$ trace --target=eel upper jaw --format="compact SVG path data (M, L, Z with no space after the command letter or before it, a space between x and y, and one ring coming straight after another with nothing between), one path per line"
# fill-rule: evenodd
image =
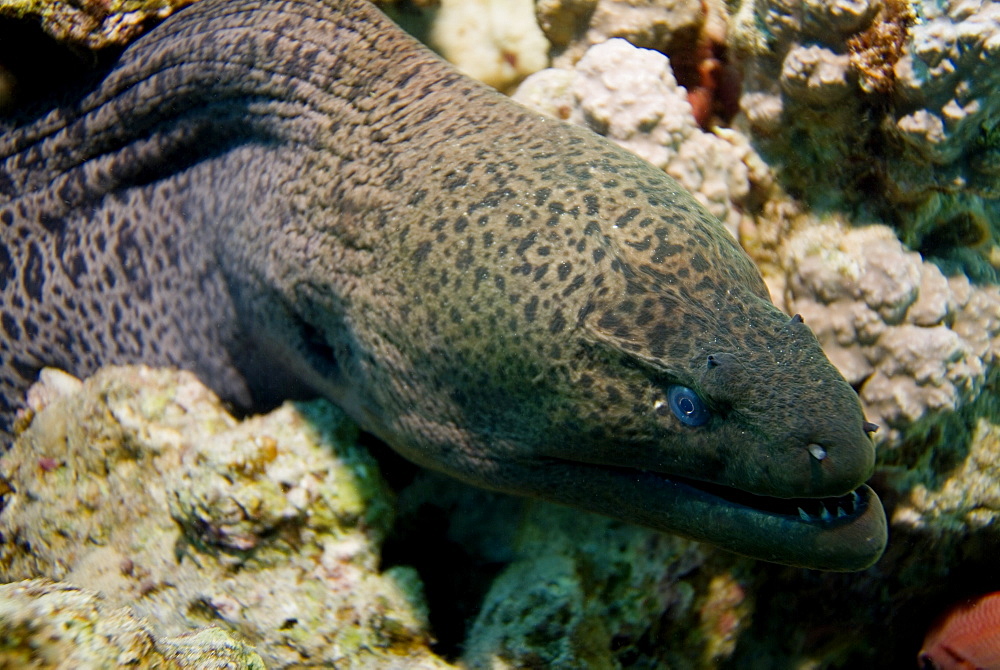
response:
M863 484L845 495L833 498L781 498L757 495L732 488L649 471L555 459L533 465L532 469L549 471L545 479L552 481L555 469L557 480L581 482L577 488L546 486L526 493L712 544L749 557L782 564L828 571L856 571L869 567L881 557L887 541L887 522L880 500L871 488Z

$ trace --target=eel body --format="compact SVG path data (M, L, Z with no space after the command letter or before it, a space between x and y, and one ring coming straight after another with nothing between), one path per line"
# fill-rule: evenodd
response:
M412 461L482 487L552 500L708 542L762 560L830 570L859 570L878 560L886 541L886 520L877 496L863 483L873 471L874 451L856 394L826 358L808 326L774 308L757 269L724 228L664 173L591 133L535 114L457 73L361 0L207 0L183 10L132 46L94 88L39 113L0 123L0 428L8 439L25 391L44 365L86 376L101 365L139 362L190 368L229 401L247 408L305 394L323 394Z

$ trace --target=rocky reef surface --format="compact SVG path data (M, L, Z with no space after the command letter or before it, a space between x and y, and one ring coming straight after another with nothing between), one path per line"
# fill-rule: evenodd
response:
M439 49L497 87L507 88L535 70L514 95L521 103L604 134L669 172L723 221L758 263L780 308L803 315L876 422L879 465L873 482L891 518L887 556L862 574L832 575L754 563L700 545L561 508L479 492L430 474L411 474L395 484L397 502L376 472L387 464L366 458L337 412L323 403L286 406L270 417L237 425L195 381L137 369L104 373L82 387L51 372L36 395L37 416L2 466L0 534L27 539L0 545L0 650L14 660L58 623L52 603L66 598L85 640L107 620L122 630L85 652L176 663L203 648L223 649L236 667L287 666L306 658L338 659L344 666L441 667L460 661L471 667L904 667L914 664L923 634L938 614L960 598L1000 589L994 556L1000 555L1000 412L997 353L1000 342L1000 167L1000 3L975 0L743 0L731 2L632 0L539 0L532 20L521 2L515 34L497 29L500 5L453 1L422 12ZM100 408L67 418L43 418L60 402ZM461 40L473 16L495 17L477 38ZM90 430L105 447L70 456ZM176 422L189 413L207 441ZM98 415L112 422L101 429L81 417Z
M730 25L729 44L745 73L741 105L757 144L781 171L788 190L814 207L850 208L890 222L908 246L940 256L963 258L966 271L996 276L998 193L1000 188L997 77L996 59L1000 56L1000 5L991 1L941 0L829 0L825 1L743 0Z
M27 656L49 628L73 627L73 632L57 635L44 667L81 667L57 652L61 646L80 645L80 662L116 653L146 665L200 648L208 660L220 646L243 654L238 667L291 667L306 663L340 667L446 667L427 650L430 639L419 577L404 566L379 571L378 548L392 521L393 499L369 453L354 442L358 431L339 410L324 402L285 405L268 415L236 423L213 394L189 373L123 367L105 371L84 382L49 369L30 393L31 422L0 461L3 494L0 515L0 581L10 583L0 597L0 667Z
M205 670L224 670L229 669L264 670L266 666L252 647L235 639L220 628L210 627L172 637L157 635L146 621L136 616L129 607L112 607L100 593L44 579L35 579L0 585L0 666L7 668L110 668L114 667L179 669L196 667Z
M100 49L125 46L153 25L178 9L197 0L5 0L0 6L0 16L15 18L34 17L45 31L58 41L90 49Z

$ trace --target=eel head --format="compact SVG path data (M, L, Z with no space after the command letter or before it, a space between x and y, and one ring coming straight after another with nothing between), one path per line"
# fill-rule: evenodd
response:
M383 208L376 230L396 231L380 243L379 268L348 288L295 296L288 304L316 306L303 317L337 361L315 386L339 402L364 426L411 460L482 487L551 500L710 543L763 560L827 570L859 570L877 561L886 543L886 519L878 498L864 483L874 468L874 448L857 394L829 362L809 326L775 308L757 268L727 230L664 173L589 133L532 115L497 97L486 108L503 117L414 154L412 194ZM342 296L325 305L323 295Z
M683 332L687 323L695 333L730 332L730 338L709 337L686 348L680 364L667 354L636 346L635 328L622 328L627 319L604 315L590 322L593 339L580 353L589 370L576 379L577 410L562 417L565 426L552 432L587 436L570 442L551 442L546 454L578 482L589 482L572 493L576 504L600 500L597 505L649 526L662 528L765 560L825 570L859 570L879 559L886 544L886 519L878 497L863 482L871 476L875 459L874 446L857 395L825 357L815 336L799 317L788 318L761 298L751 316L745 312L732 323L719 325L719 316L702 313L700 320L660 295L653 305L636 289L636 305L646 303L651 313L632 320L657 322ZM614 322L612 333L597 324Z

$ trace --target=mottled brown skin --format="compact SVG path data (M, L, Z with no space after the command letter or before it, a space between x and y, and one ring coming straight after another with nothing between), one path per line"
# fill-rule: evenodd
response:
M207 0L178 14L128 50L96 90L34 118L11 122L0 139L0 400L5 430L39 367L51 364L84 376L103 364L142 362L191 368L225 397L244 406L319 391L408 458L476 485L557 501L713 543L761 559L823 569L856 570L874 563L885 545L885 518L876 496L861 484L873 470L874 454L856 394L826 359L810 329L773 307L757 270L723 227L662 172L585 130L542 117L455 73L363 2ZM704 426L685 426L662 404L672 383L695 389L713 413ZM858 487L858 504L840 501L846 516L831 522L797 515L818 515L820 502L779 499L840 497ZM826 458L810 455L809 445L822 445Z

